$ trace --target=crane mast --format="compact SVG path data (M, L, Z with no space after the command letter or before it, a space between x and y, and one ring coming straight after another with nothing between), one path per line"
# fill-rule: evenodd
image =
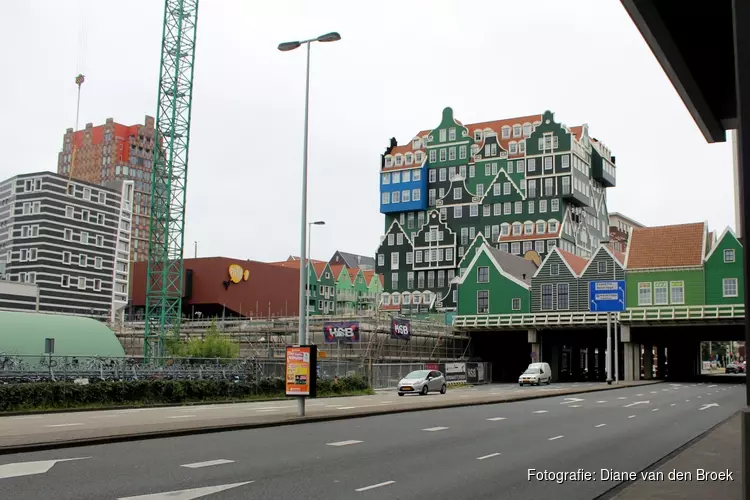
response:
M198 0L165 0L156 121L156 132L152 170L147 280L146 287L144 357L149 360L163 356L167 334L178 335L182 313L183 281L183 253L187 172L197 24Z

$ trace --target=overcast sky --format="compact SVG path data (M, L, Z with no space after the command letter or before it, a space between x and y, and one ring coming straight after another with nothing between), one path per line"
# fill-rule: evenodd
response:
M299 252L299 230L305 59L304 50L282 53L276 49L279 42L312 37L331 31L341 32L342 41L312 46L309 184L309 220L324 219L327 226L313 228L312 257L327 260L336 249L373 256L385 227L379 208L378 174L380 157L392 136L405 144L419 131L439 125L443 108L449 105L464 124L553 111L557 121L573 126L588 122L591 135L605 143L617 158L617 187L608 190L608 208L648 225L706 221L720 232L734 221L731 143L708 145L618 0L472 0L382 0L377 2L320 0L200 0L190 149L185 256L193 256L193 241L198 241L199 255L275 261ZM4 76L0 80L0 178L42 170L55 171L64 131L75 124L76 88L73 79L79 70L87 76L82 93L80 127L110 118L127 125L142 123L145 115L155 116L163 0L25 0L5 3L0 21L0 65Z

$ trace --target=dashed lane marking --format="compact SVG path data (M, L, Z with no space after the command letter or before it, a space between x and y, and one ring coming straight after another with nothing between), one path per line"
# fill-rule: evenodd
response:
M676 404L674 403L669 406L673 407L677 405Z
M636 415L632 415L628 416L628 419L631 419L636 417Z
M548 413L548 411L546 410L535 410L537 411L533 411L532 413L537 414L541 414Z
M336 409L342 410L346 410L358 408L357 406L342 406L344 407L339 407Z
M495 457L501 455L501 453L494 453L492 454L487 455L480 457L478 457L477 460L482 460Z
M385 486L395 483L395 481L388 481L384 482L365 487L357 489L354 490L357 492L361 492Z
M653 412L659 411L659 408L654 408L656 409L652 409L652 413Z
M53 424L47 425L44 427L51 428L68 427L77 426L81 426L85 424L83 423L67 423L63 424Z
M445 430L449 429L449 427L434 427L430 428L422 429L423 431L434 432L438 431Z
M173 416L170 416L166 418L172 419L187 418L192 418L197 416L195 415L177 415Z
M492 417L494 418L489 418L486 420L491 421L499 421L507 419L504 417Z
M565 436L561 435L558 435L560 436L551 437L553 438L548 438L549 441L557 440L562 438Z
M218 459L216 460L209 461L187 464L181 465L181 467L190 468L194 469L219 465L234 463L234 460Z
M355 440L346 440L348 441L344 441L329 443L327 443L328 446L332 446L337 447L363 443L363 441Z
M603 403L605 403L608 401L604 400L602 400L600 401L595 402L599 404Z
M606 426L608 424L599 424L594 427L599 428Z
M627 397L619 397L616 399L621 400L627 399Z

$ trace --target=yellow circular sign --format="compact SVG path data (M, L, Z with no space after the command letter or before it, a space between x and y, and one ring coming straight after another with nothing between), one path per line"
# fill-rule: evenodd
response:
M229 273L230 279L234 284L238 283L242 280L243 276L243 268L238 265L234 264L229 266Z
M246 281L248 280L249 276L249 270L245 270L243 274L243 280Z

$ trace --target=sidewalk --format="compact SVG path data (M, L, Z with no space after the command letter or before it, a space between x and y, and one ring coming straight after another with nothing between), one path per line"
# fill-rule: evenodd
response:
M737 414L710 432L697 442L664 463L655 470L663 471L666 478L669 471L692 472L693 476L691 481L637 481L614 496L609 500L672 500L676 499L693 500L703 500L711 498L725 500L738 500L742 498L742 484L741 469L742 465L741 448L741 414ZM713 480L697 481L695 472L698 468L708 471L723 472L727 470L733 472L733 480Z

